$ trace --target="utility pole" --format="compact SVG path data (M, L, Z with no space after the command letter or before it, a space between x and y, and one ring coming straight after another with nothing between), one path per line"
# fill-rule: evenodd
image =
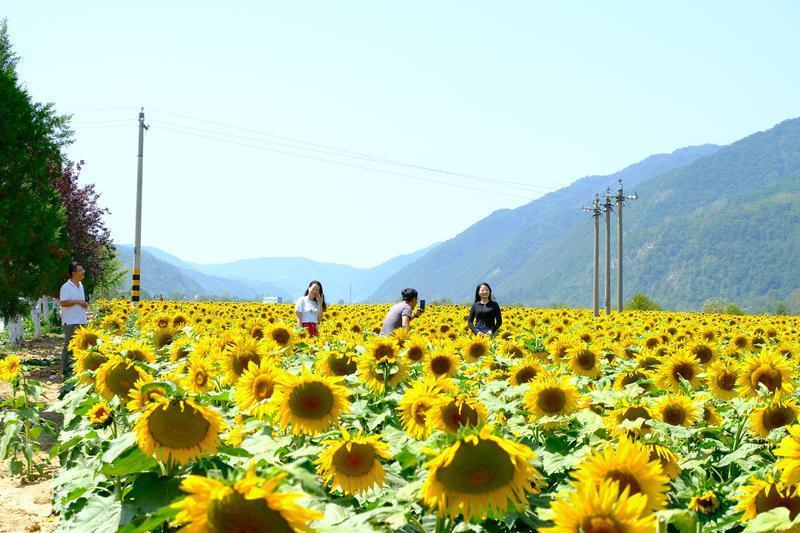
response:
M609 315L611 310L611 284L610 280L611 258L610 235L611 231L611 226L610 217L612 209L610 190L607 190L605 196L605 202L603 206L605 217L606 232L605 251L605 311L606 315Z
M593 269L593 316L597 317L599 314L599 218L601 213L599 197L597 195L591 207L582 207L583 211L591 212L594 219L594 228Z
M139 124L138 147L137 186L136 211L135 239L134 250L134 263L132 273L132 288L131 299L133 307L138 304L140 297L140 277L141 255L141 228L142 206L143 159L143 149L144 131L149 128L144 123L144 112L142 107L138 117Z
M626 200L636 200L639 196L635 193L626 197L623 193L623 187L621 178L620 177L616 200L618 219L618 277L617 281L618 285L618 310L620 313L623 309L623 205Z

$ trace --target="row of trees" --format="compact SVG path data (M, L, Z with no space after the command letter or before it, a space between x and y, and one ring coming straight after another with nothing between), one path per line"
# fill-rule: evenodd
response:
M118 282L121 275L109 233L102 219L109 211L98 206L99 195L93 185L80 186L78 181L82 163L72 164L63 153L73 139L73 132L69 126L69 116L57 114L52 103L45 104L34 102L19 80L16 69L19 59L13 50L8 33L7 20L0 22L0 156L0 301L0 317L12 317L27 313L32 302L44 295L56 295L61 284L66 279L68 263L73 260L80 262L86 270L85 288L90 294L93 289Z

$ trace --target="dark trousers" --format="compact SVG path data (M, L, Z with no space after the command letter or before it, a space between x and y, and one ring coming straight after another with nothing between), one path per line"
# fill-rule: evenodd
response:
M68 350L68 346L74 335L77 328L84 326L86 324L63 324L64 334L64 345L61 356L61 369L64 381L72 375L73 362L72 357L72 352Z

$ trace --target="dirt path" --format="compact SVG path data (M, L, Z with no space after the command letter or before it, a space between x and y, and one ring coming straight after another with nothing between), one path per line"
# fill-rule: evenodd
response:
M0 462L0 533L14 533L40 531L50 532L55 530L57 521L52 515L52 496L51 479L58 467L58 458L51 460L42 479L27 483L19 477L9 475L7 461ZM63 340L59 336L35 341L27 341L10 352L19 355L23 361L24 368L29 377L40 381L42 385L42 401L46 404L52 404L57 398L62 378L59 369L60 352ZM8 383L2 382L0 386L0 399L5 400L10 396L11 390ZM43 442L43 451L36 457L40 461L47 461L47 451L51 443ZM54 416L48 416L56 425L56 430L60 430L60 420Z

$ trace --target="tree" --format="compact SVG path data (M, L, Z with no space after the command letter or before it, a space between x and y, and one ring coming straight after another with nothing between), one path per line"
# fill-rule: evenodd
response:
M61 169L61 149L72 139L66 117L56 115L52 104L43 105L34 102L18 82L15 68L18 60L11 48L5 19L0 25L0 141L0 217L3 225L0 234L0 315L11 317L28 311L28 301L47 293L53 293L66 275L66 236L63 232L64 216L58 193L52 186L54 169Z
M661 306L643 293L636 293L625 305L625 310L650 311L661 311Z
M100 208L97 203L100 194L96 192L94 184L82 186L78 184L79 174L85 162L79 161L76 165L68 161L52 184L59 193L65 209L65 229L72 260L79 262L84 268L86 272L84 283L87 294L92 294L96 287L111 289L118 284L122 275L115 269L106 268L106 263L114 259L115 253L110 234L103 221L103 216L111 212L106 208Z
M703 313L721 314L744 315L744 310L739 306L722 298L715 298L705 302L702 309Z

